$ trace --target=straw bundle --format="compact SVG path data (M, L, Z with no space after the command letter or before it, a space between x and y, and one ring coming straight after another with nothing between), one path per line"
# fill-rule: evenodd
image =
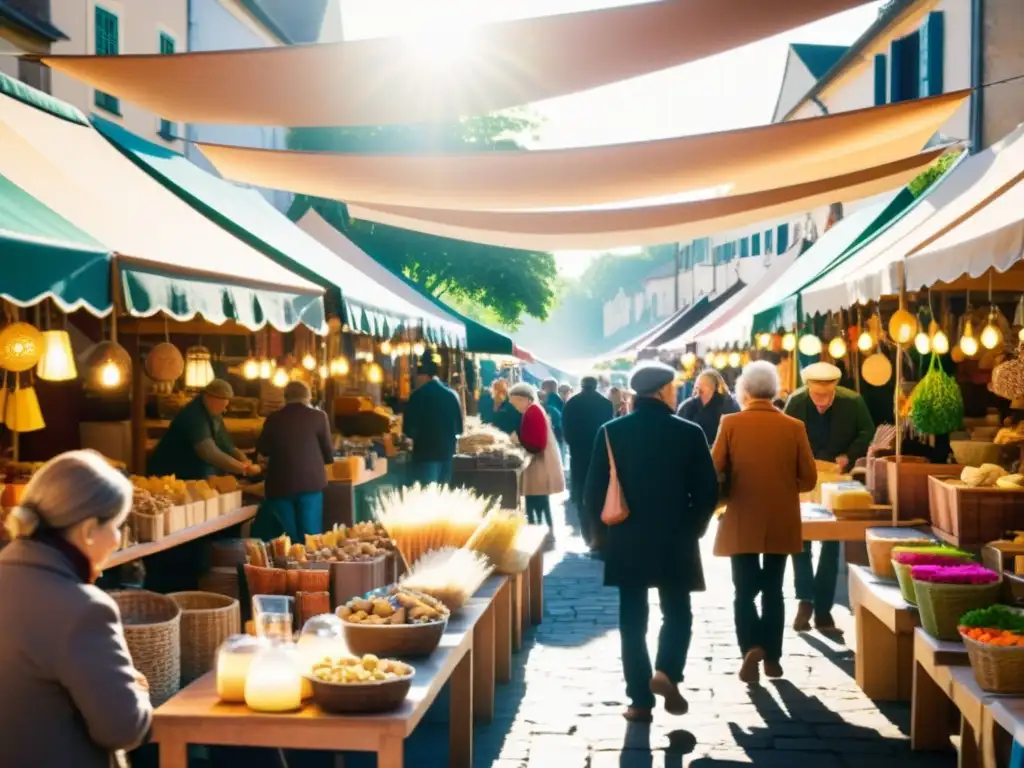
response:
M434 484L424 487L417 484L410 488L382 496L378 504L377 517L408 563L413 564L426 552L447 547L462 548L477 529L493 502L490 498L481 498L468 489L450 489Z
M441 601L452 611L458 610L473 596L493 570L486 557L481 554L465 549L446 548L426 553L421 557L402 581L403 586L429 595Z

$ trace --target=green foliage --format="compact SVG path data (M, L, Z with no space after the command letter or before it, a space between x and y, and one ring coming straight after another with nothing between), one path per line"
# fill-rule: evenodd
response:
M615 297L621 288L628 296L642 289L644 279L659 267L674 260L675 256L675 244L648 248L636 254L624 255L613 253L605 253L594 258L580 279L580 287L590 297L603 303Z
M947 172L961 155L961 152L949 152L941 156L928 168L911 181L908 188L915 198L918 197L926 191Z
M404 275L425 291L468 312L475 319L485 317L504 326L515 328L526 315L545 320L554 299L554 284L557 274L554 258L548 253L501 248L429 235L351 218L342 202L297 195L293 209L294 219L311 206L359 247L393 271ZM443 124L384 126L348 128L300 128L289 131L290 148L313 151L413 153L433 151L488 151L519 148L517 138L536 128L536 123L527 113L513 112L472 118Z

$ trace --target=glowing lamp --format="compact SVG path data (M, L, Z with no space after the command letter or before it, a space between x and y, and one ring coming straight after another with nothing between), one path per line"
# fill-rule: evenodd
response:
M834 359L841 359L847 354L847 346L845 341L842 336L837 336L830 340L828 347L828 354Z
M343 355L335 358L331 361L329 366L330 370L330 375L336 377L346 376L349 373L350 369L349 361Z
M928 334L922 331L917 334L914 340L914 345L917 352L921 355L928 354L931 349L931 341L928 336Z
M684 354L681 361L684 367L691 368L695 366L696 362L696 355L691 351Z
M715 357L715 353L712 351L708 351L704 357L704 363L708 366L712 366L714 362Z
M757 336L757 345L759 349L768 349L771 344L771 334L767 333L762 333Z
M31 369L40 360L43 350L43 336L41 332L29 323L16 322L8 325L0 332L0 366L11 372L22 372Z
M901 345L907 345L912 341L918 329L918 322L916 317L909 312L903 309L898 309L890 319L889 326L889 334L893 341Z
M38 363L37 373L40 379L51 381L66 381L76 379L78 374L68 332L63 330L50 330L42 333L42 355Z
M799 339L798 347L801 354L807 356L816 356L820 354L822 349L822 343L820 338L813 334L806 334Z
M282 388L286 386L290 380L290 377L287 371L283 368L279 368L275 370L270 382L278 388Z
M796 348L796 344L797 342L795 334L791 333L786 333L782 338L782 350L789 352L793 352Z
M980 340L981 346L988 350L993 350L1001 344L1003 339L1002 333L997 325L993 321L991 316L988 323L983 329L980 335Z
M202 389L215 379L209 350L204 347L196 346L188 349L185 358L185 388Z
M392 355L394 351L391 342L386 340L380 344L380 350L381 354L387 356Z
M727 363L730 368L737 368L740 366L742 357L738 351L734 351L728 355Z
M930 342L931 348L934 353L941 355L947 354L950 348L949 344L949 340L947 336L943 331L940 330L935 333Z
M726 354L721 352L714 355L713 365L717 370L722 370L727 367L728 362L728 358Z
M316 360L312 354L307 353L302 359L301 363L303 368L308 371L312 371L316 369L317 365Z
M383 370L379 364L374 363L370 365L367 371L367 379L370 384L380 384L383 380Z
M412 350L413 354L417 357L421 357L425 352L425 345L421 342L417 342L412 345Z
M273 374L275 366L274 361L265 358L260 360L259 365L259 372L258 377L262 380L270 380Z
M7 426L11 431L21 433L42 430L45 426L37 395L33 387L17 388L14 392L7 395L4 419Z
M249 358L243 363L242 370L243 377L247 380L252 381L260 378L260 362L254 358Z
M127 351L117 343L112 341L104 341L96 344L87 352L85 357L88 374L87 382L93 389L106 390L115 390L126 386L130 379L131 365L131 358Z
M978 342L973 333L973 325L970 319L967 319L964 325L963 333L959 342L959 346L961 350L966 357L972 357L977 354L979 347Z
M861 352L868 352L873 348L875 343L871 333L867 331L863 331L858 338L857 344L858 348Z

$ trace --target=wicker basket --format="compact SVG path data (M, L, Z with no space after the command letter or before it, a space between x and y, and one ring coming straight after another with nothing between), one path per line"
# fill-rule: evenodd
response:
M935 545L935 539L928 534L916 528L892 528L881 527L868 529L865 535L865 540L870 568L875 575L881 578L895 580L896 576L892 563L892 549L897 546Z
M916 605L916 595L913 581L910 574L911 566L902 564L892 559L891 564L898 581L903 598L909 605Z
M927 633L940 640L955 641L961 637L958 628L962 616L971 610L989 607L998 601L1001 586L999 582L988 584L948 584L913 580L922 627Z
M980 643L968 637L960 635L966 648L976 681L981 689L990 693L1020 695L1024 694L1024 647L998 646Z
M229 636L239 634L241 626L240 606L237 600L219 594L197 591L189 591L169 594L182 610L180 636L181 660L181 686L186 686L214 668L217 649Z
M219 594L236 599L240 598L238 571L237 567L224 567L214 566L200 578L198 585L201 591Z
M154 707L160 706L179 691L181 678L181 659L180 638L181 610L177 603L169 597L143 590L110 591L110 597L118 604L128 648L135 666L147 679L152 703Z

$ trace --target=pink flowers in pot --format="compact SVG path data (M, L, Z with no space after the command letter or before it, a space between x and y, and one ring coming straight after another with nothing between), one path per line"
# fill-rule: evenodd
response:
M894 562L908 566L950 566L962 564L971 558L970 553L962 553L955 549L944 547L923 548L907 549L893 552L892 558Z
M947 584L978 585L990 584L999 581L1001 575L980 565L974 563L954 565L924 564L912 566L911 573L913 580L926 582Z

